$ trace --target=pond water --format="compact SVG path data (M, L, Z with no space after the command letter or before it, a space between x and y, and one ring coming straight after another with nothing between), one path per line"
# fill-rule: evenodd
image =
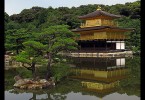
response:
M13 87L14 81L13 77L19 73L17 72L21 70L21 74L25 71L20 68L19 70L15 69L10 69L5 71L5 100L140 100L140 57L136 56L132 56L134 57L130 57L124 58L125 57L109 58L71 58L73 61L72 70L73 74L59 83L54 88L41 90L24 90L14 89ZM26 76L29 76L30 72L29 74L28 72Z

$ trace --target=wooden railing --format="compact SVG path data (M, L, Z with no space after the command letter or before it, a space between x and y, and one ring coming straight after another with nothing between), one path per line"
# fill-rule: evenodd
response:
M88 82L84 82L83 80L82 85L82 86L88 88L93 89L97 89L101 90L105 89L112 88L119 86L119 81L114 82L109 84L102 83Z
M88 76L89 74L90 77L94 77L99 78L97 77L105 78L109 78L113 77L124 76L128 74L128 69L120 69L112 70L104 71L96 70L82 69L72 69L72 73L73 71L76 75L76 76L80 75L78 76L86 76L84 75Z
M98 33L90 34L84 34L86 35L81 34L80 38L77 39L80 40L88 40L101 39L128 39L129 37L123 33L121 33L117 32L119 33L115 32L117 33L111 32L106 32L108 33L104 32L96 32Z
M107 20L103 19L99 21L96 20L92 21L91 20L88 24L87 22L85 23L81 23L81 26L79 27L83 28L87 27L100 26L109 26L118 27L118 22L115 22L111 20Z

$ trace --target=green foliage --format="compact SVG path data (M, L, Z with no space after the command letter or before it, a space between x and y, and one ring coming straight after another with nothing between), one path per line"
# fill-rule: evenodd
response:
M39 41L40 41L46 45L47 45L46 47L46 51L53 54L54 55L55 55L59 52L61 51L65 51L75 49L77 48L75 47L77 44L73 38L76 36L74 33L69 30L68 31L68 26L64 25L58 25L56 26L51 26L48 28L43 29L41 33L41 34L38 35Z
M44 10L42 10L39 14L38 16L37 14L38 18L38 25L40 25L46 22L47 21L47 17L48 13L46 9Z
M36 74L36 64L39 65L43 66L41 65L46 62L43 57L44 54L43 51L45 47L44 45L39 42L33 41L26 41L28 42L24 42L23 45L25 46L24 50L14 57L15 60L22 63L22 66L28 69L29 70L31 70L33 75L33 78L35 78Z
M18 23L14 21L12 21L10 20L9 22L5 24L5 30L9 30L22 28L20 27L22 26Z
M21 29L15 29L7 30L5 33L5 49L9 51L9 50L12 51L10 50L15 50L18 55L19 51L23 49L23 44L22 43L28 40L29 36L31 36L31 35L28 31L28 30L24 28L19 28Z
M19 68L19 70L15 70L11 69L12 70L7 70L5 73L5 88L6 86L5 90L8 90L13 89L13 90L11 91L16 91L18 92L10 92L15 94L22 93L33 93L37 95L44 94L46 94L48 98L44 98L47 100L49 97L49 99L53 99L55 98L54 96L61 98L58 96L63 96L67 94L72 92L75 93L82 93L82 95L86 95L100 97L105 95L109 95L110 93L107 92L102 92L101 94L99 93L86 91L82 88L81 81L81 80L64 79L64 80L59 82L59 84L57 84L55 88L48 89L42 90L33 90L35 91L27 90L23 90L17 91L17 90L12 87L14 83L14 81L13 77L19 73L20 70L21 72L20 73L24 75L24 77L26 77L28 73L31 74L26 70L22 68ZM130 99L130 96L136 96L140 97L140 57L136 56L134 56L132 60L129 56L129 58L126 58L126 66L130 69L131 69L129 73L129 77L126 79L120 80L120 88L116 91L110 92L112 93L115 92L119 93L119 95L126 94L127 94ZM43 75L45 71L45 67L39 67L40 72L42 72L42 75L39 77L43 77ZM61 70L61 67L57 68ZM25 70L25 73L24 71ZM65 71L64 72L65 74Z
M69 28L72 29L73 29L80 26L81 21L77 18L78 17L73 14L64 14L62 18L61 19L63 24L65 24L71 27Z
M128 17L124 17L119 19L118 20L119 27L128 28L134 28L134 31L132 32L129 33L131 34L128 34L130 38L131 39L128 39L126 44L128 47L129 48L134 51L136 51L140 50L140 43L141 39L140 41L141 34L140 29L141 26L140 19L131 19Z
M43 30L46 30L46 28L51 29L51 26L62 25L66 25L70 26L67 28L72 29L74 29L80 26L80 24L82 21L78 19L78 15L79 16L95 11L97 8L98 4L94 4L94 5L89 4L87 5L82 5L78 7L74 7L70 8L64 7L55 8L55 9L51 7L46 8L38 7L33 7L29 9L24 9L20 14L16 14L9 16L5 12L5 28L6 32L4 33L7 33L7 31L17 29L24 28L27 30L32 33L40 33L40 34L44 32ZM124 4L118 4L109 6L107 5L100 5L102 10L115 14L119 14L124 16L126 16L120 19L119 20L119 25L120 27L131 28L135 28L135 32L133 32L130 34L128 35L131 37L129 41L127 41L126 46L131 49L134 49L130 46L135 46L135 48L139 49L136 51L140 50L140 7L140 1L138 0L134 2L128 2ZM11 42L6 44L6 50L12 50L16 49L16 44L11 45L12 43L16 43L15 42ZM29 34L30 39L32 38L30 33ZM20 49L22 49L22 45L20 45ZM53 48L57 48L56 46ZM75 48L71 47L69 48L73 48L73 49Z
M44 48L45 50L45 45L42 44L42 43L34 41L26 41L28 42L24 42L23 44L25 47L24 51L20 52L20 54L16 56L16 59L17 61L25 63L30 64L33 62L37 63L41 61L42 60L43 52ZM32 58L34 59L31 59Z
M28 55L33 55L40 56L36 54L44 55L43 54L43 50L44 50L46 46L39 42L35 41L27 41L22 44L26 47L25 50L30 54Z
M123 4L119 4L113 5L110 7L109 8L111 9L108 9L108 12L115 14L119 14L127 17L131 17L132 19L136 19L140 18L140 1L134 1L136 2L131 2L133 3L129 2L125 3L125 5Z
M10 18L11 20L16 22L23 23L27 22L29 26L29 23L33 23L38 28L43 28L56 25L63 25L61 24L69 25L71 29L73 28L77 28L79 26L80 22L77 17L81 15L82 15L95 11L97 8L98 4L94 4L94 5L89 4L87 5L82 5L79 7L74 7L70 8L64 7L55 8L55 9L51 7L46 8L38 7L33 7L29 9L25 9L19 14L15 14L10 16ZM127 17L130 17L134 19L140 18L140 1L137 1L133 2L128 2L124 4L118 4L109 6L107 5L100 5L102 10L115 14L119 14L123 15ZM7 20L8 17L6 13L5 15Z
M19 73L16 75L19 75L23 77L24 78L32 78L32 72L27 70L26 68L20 67L22 68L18 68L15 70Z
M9 15L5 12L4 14L5 16L4 15L5 19L4 17L5 23L8 23L10 20Z
M12 87L15 82L14 77L14 76L18 75L19 71L18 73L17 71L14 67L13 69L5 70L4 74L5 78L4 82L5 81L4 83L5 85L5 90L14 88Z
M17 75L19 75L23 78L31 78L32 76L32 75L31 71L29 71L26 69L22 67L17 67L19 68L13 68L6 70L5 69L4 75L5 73L4 77L5 75L5 83L4 81L5 86L5 90L10 90L15 88L13 86L15 83L14 77Z
M53 58L59 53L63 51L68 51L73 50L78 48L76 48L77 44L76 41L74 39L76 35L72 32L69 30L67 25L58 25L54 26L51 26L47 28L42 29L40 34L38 34L36 35L37 41L41 42L44 46L45 44L45 50L44 50L46 54L45 54L47 57L48 60L47 71L48 69L47 76L45 77L50 78L51 74L50 69L52 62Z
M121 88L119 92L123 93L127 93L127 95L132 95L134 94L140 97L140 87L141 83L140 82L141 78L140 75L141 71L140 64L140 57L138 56L134 56L131 60L131 58L126 59L126 63L127 61L126 66L128 67L129 71L128 78L121 81L120 82L120 86Z
M30 57L27 52L23 51L20 53L19 52L19 56L18 54L14 59L19 62L30 64L31 64L32 61L31 61Z
M21 23L26 22L30 22L34 21L35 18L36 20L36 15L40 13L40 11L41 11L45 8L39 7L33 7L30 9L25 9L19 14L15 14L10 16L10 19L17 22Z
M6 12L5 15L5 50L8 51L14 51L17 53L21 53L16 57L17 61L24 62L29 64L33 62L38 63L42 62L42 59L45 63L46 59L41 56L46 54L47 53L52 54L51 60L52 59L56 57L57 53L64 51L69 51L77 49L77 44L74 38L77 37L76 34L72 33L71 30L76 28L80 26L81 19L80 21L77 17L95 11L97 8L97 4L92 5L90 4L87 5L82 5L79 7L74 7L70 8L64 7L54 8L50 7L46 8L38 7L33 7L30 9L24 9L20 14L16 14L9 16ZM128 34L130 37L126 44L127 47L135 51L139 51L140 49L140 34L141 36L140 27L140 1L135 2L123 4L118 4L109 6L107 5L100 5L102 10L115 14L119 14L124 16L123 18L119 19L118 18L119 26L119 27L130 28L135 28L135 31ZM29 58L33 57L33 60Z
M60 81L61 79L67 76L68 76L70 69L69 65L68 65L64 63L58 63L54 64L51 68L52 72L52 74L56 82Z

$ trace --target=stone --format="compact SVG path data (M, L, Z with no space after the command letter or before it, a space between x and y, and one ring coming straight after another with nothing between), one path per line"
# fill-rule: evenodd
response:
M38 82L43 83L49 82L45 79L42 79Z
M15 87L19 87L27 83L22 79L20 79L17 81L16 82L13 86Z
M18 75L14 77L15 82L21 79L23 79Z
M40 77L38 76L33 80L40 80Z
M53 80L53 78L48 81L45 79L41 79L38 81L39 80L27 79L21 79L17 78L20 80L15 79L17 80L15 84L13 86L17 88L24 89L43 89L47 88L51 86L54 86L55 84Z
M35 82L30 79L25 79L23 80L27 83L25 84L33 84Z
M48 82L45 83L41 85L43 86L41 87L45 88L49 87L51 84Z
M42 89L42 85L40 84L30 84L29 86L28 84L28 89Z
M28 87L26 85L22 85L21 87L20 85L20 89L26 89Z

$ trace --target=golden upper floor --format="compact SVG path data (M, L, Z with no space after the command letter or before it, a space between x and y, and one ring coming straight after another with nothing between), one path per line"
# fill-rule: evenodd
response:
M97 10L91 13L81 16L79 16L79 19L85 20L85 23L82 23L80 27L83 28L87 27L102 26L112 26L117 27L117 25L118 27L117 22L116 23L113 19L119 18L122 16L118 15L111 14L107 12L101 10L101 8L98 8Z
M81 23L81 26L79 27L83 28L88 27L101 26L109 26L118 27L118 23L112 20L106 19L89 19L84 22L86 23Z

